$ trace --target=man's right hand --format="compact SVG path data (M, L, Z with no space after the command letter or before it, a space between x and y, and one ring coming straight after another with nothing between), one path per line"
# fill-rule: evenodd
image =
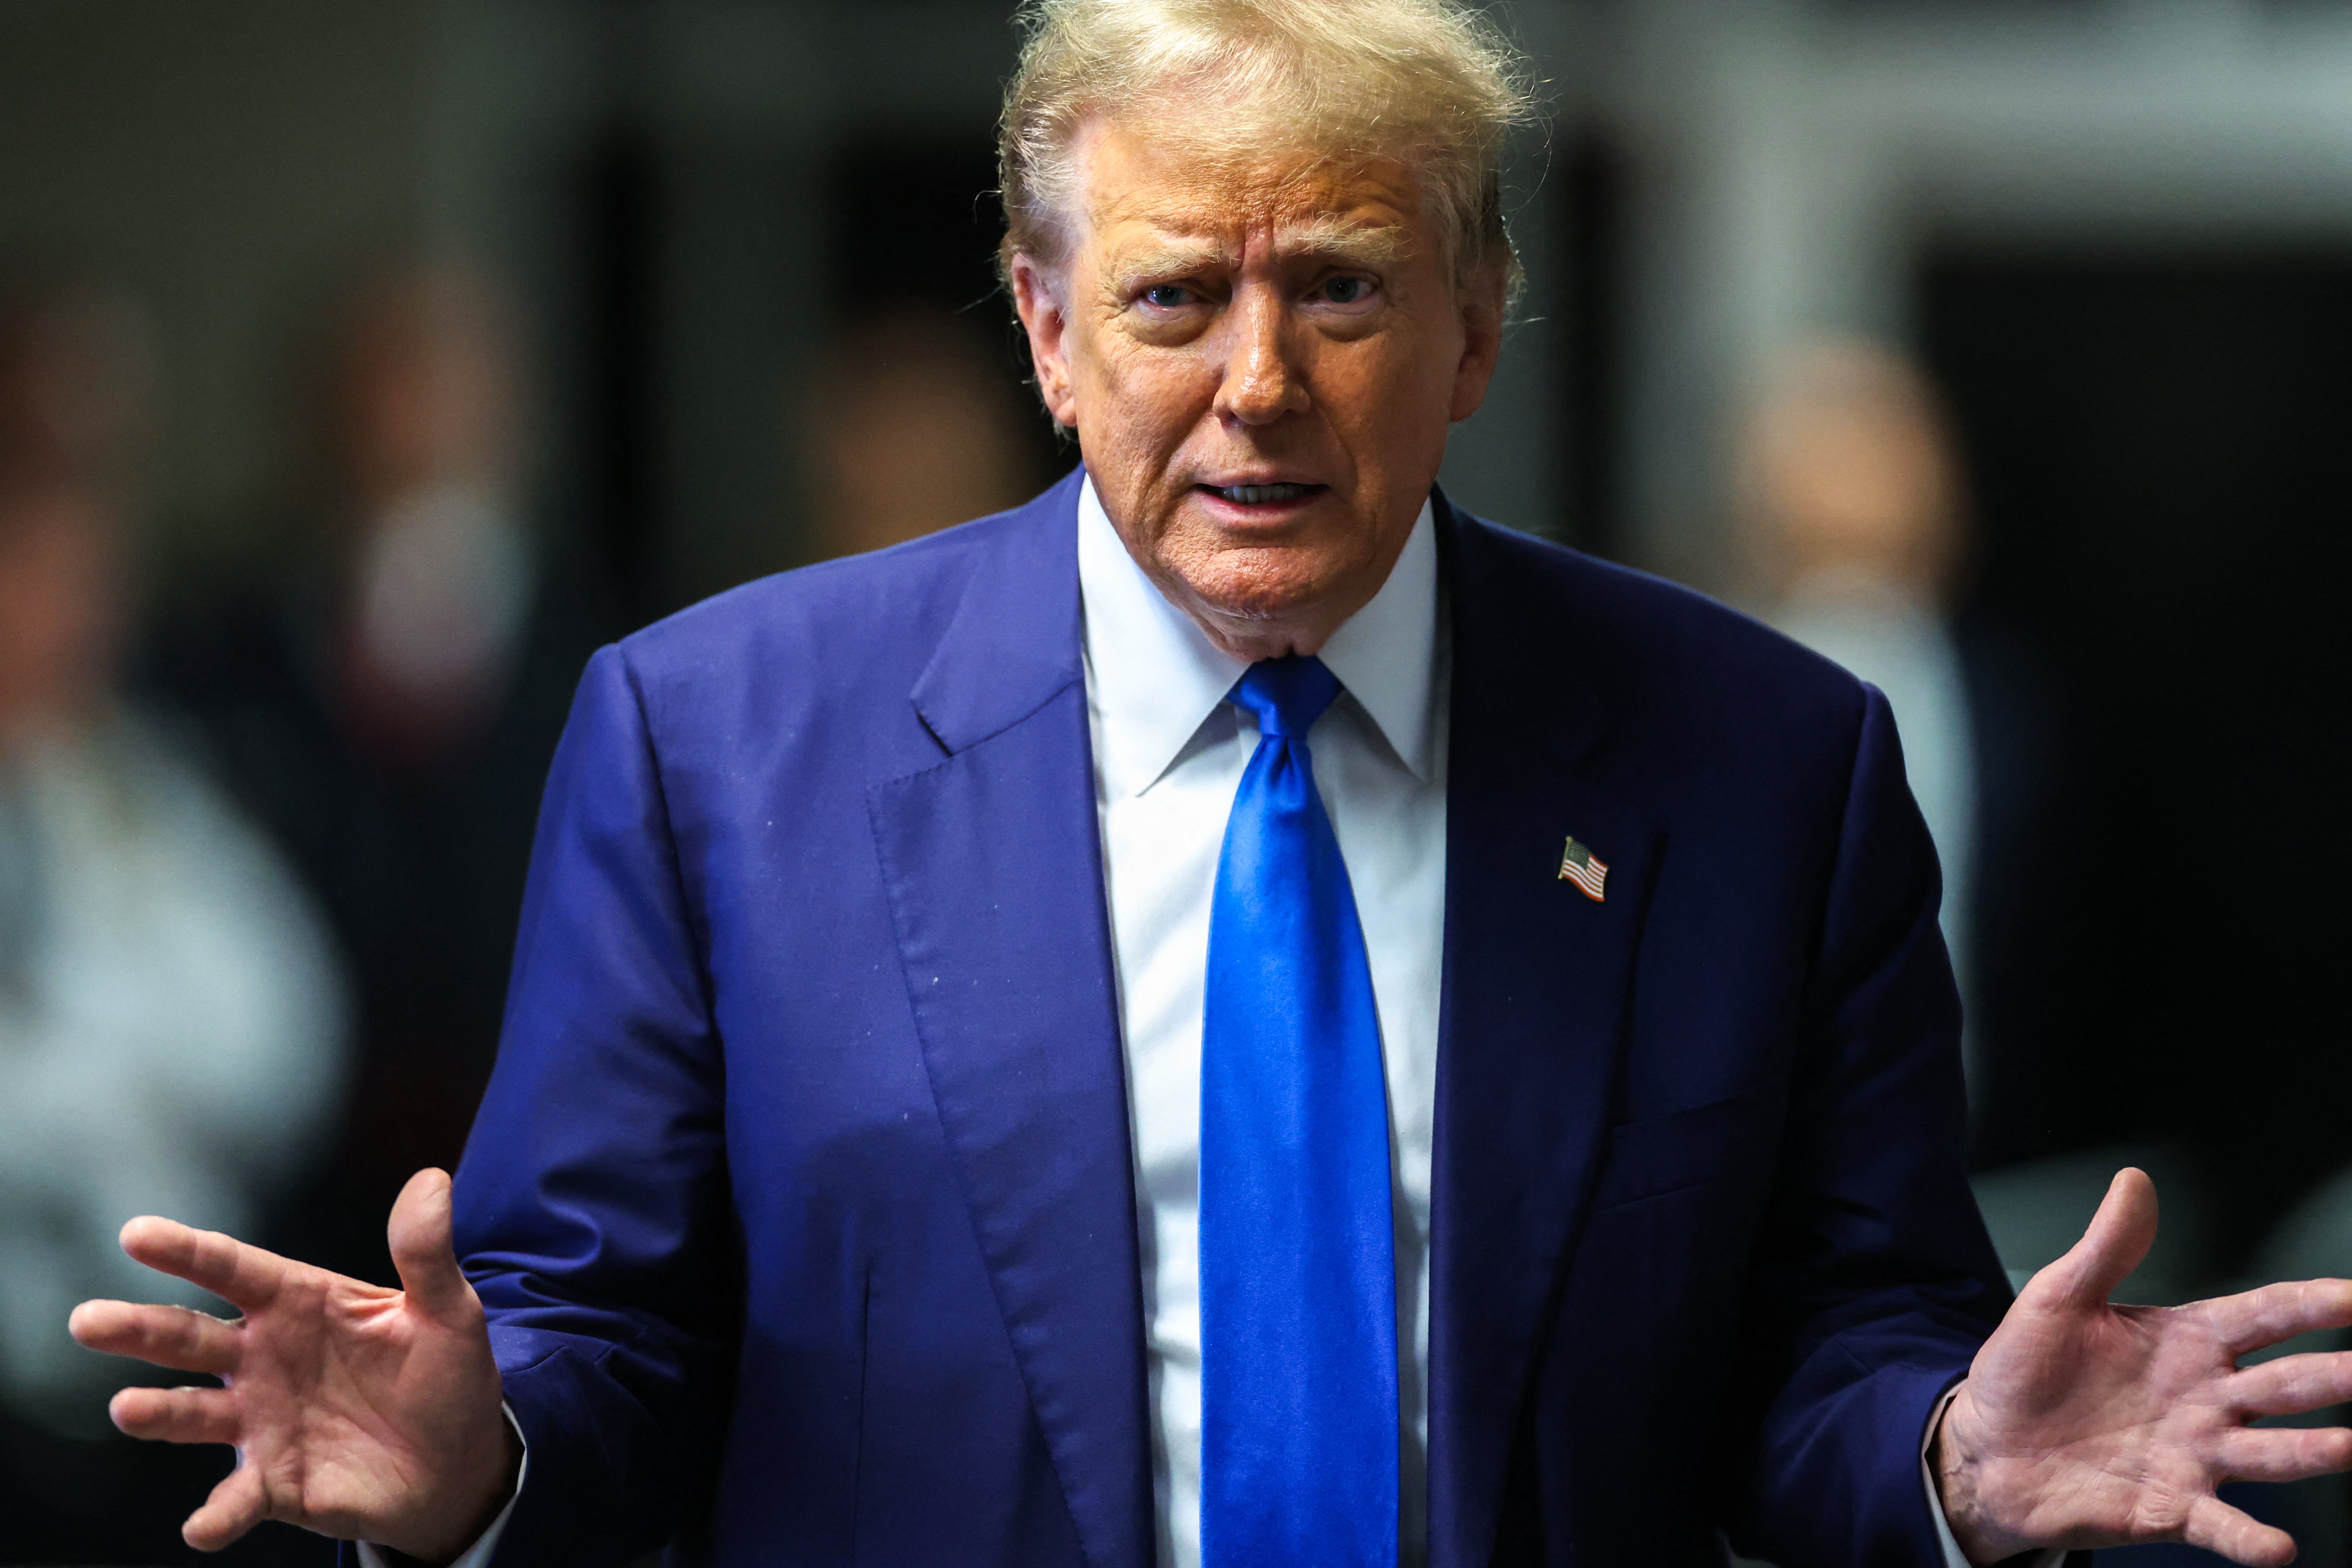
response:
M238 1307L243 1318L230 1322L177 1307L89 1300L72 1313L70 1331L83 1346L222 1379L223 1387L124 1388L110 1405L115 1425L135 1436L173 1442L236 1445L240 1463L184 1525L184 1538L198 1551L219 1551L269 1518L340 1538L370 1541L431 1563L451 1561L489 1526L514 1488L521 1449L502 1411L502 1391L481 1305L453 1254L449 1176L430 1169L411 1178L394 1206L387 1232L403 1289L390 1290L277 1256L230 1238L148 1215L127 1223L121 1244L134 1260L194 1283Z

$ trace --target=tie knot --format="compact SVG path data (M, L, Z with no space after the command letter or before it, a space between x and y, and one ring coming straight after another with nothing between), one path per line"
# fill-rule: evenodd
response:
M1256 662L1239 679L1229 700L1256 715L1261 735L1302 741L1339 693L1339 682L1318 657L1296 655Z

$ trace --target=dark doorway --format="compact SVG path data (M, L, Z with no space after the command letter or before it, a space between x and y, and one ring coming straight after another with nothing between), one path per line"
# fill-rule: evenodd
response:
M912 300L982 317L993 326L1010 320L1010 307L998 294L994 256L1003 230L991 127L975 123L965 135L897 135L855 139L836 150L827 167L827 231L836 237L833 296L836 311L855 314Z
M2132 254L1942 247L1925 260L1918 289L1922 349L1953 400L1972 475L1982 541L1969 618L2028 654L2054 717L2035 748L2041 832L1988 843L1983 1026L1990 1068L1980 1154L1990 1163L2133 1136L2178 1139L2209 1168L2232 1243L2249 1247L2293 1198L2352 1159L2352 1035L2343 1005L2352 830L2346 815L2352 641L2352 250Z

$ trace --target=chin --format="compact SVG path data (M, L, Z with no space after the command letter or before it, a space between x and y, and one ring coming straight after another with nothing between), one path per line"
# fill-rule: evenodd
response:
M1187 584L1211 610L1237 620L1257 623L1276 623L1307 611L1328 594L1340 574L1329 562L1308 556L1295 547L1270 546L1221 551L1198 570L1179 572Z

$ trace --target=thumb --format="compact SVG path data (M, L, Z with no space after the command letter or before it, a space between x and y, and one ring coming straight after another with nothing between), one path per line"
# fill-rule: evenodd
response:
M2145 1172L2129 1166L2117 1173L2081 1240L2048 1270L2065 1300L2075 1305L2104 1305L2119 1284L2145 1259L2158 1234L2158 1208L2154 1184Z
M388 1245L404 1292L412 1302L431 1317L441 1318L469 1310L475 1299L454 1254L450 1175L438 1169L428 1168L413 1174L394 1204L387 1227Z

